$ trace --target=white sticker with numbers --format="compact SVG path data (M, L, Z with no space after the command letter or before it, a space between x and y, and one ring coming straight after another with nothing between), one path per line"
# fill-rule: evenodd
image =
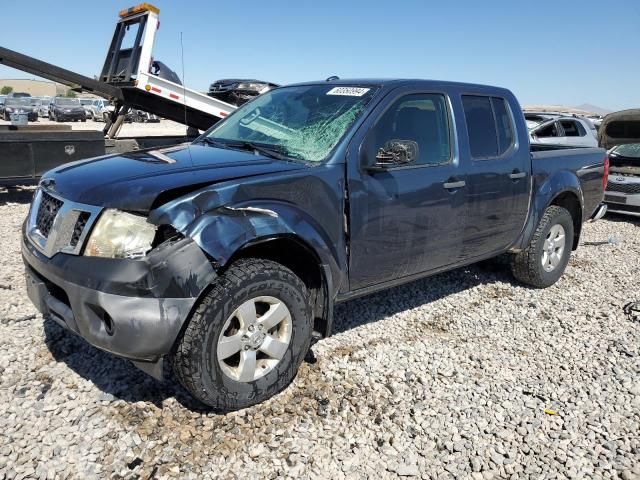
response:
M326 93L329 95L353 96L361 97L370 90L369 88L355 87L335 87Z

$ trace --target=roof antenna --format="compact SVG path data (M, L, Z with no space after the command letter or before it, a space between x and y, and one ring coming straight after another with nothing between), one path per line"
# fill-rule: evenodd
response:
M183 32L180 32L181 55L182 71L183 100L184 112L184 123L187 130L185 132L185 140L189 154L190 161L192 166L194 166L189 144L190 144L188 137L189 127L187 123L187 115L186 92L186 87L185 70L184 57Z
M330 82L338 80L340 80L340 78L339 77L334 75L335 76L331 76L326 79L326 82Z

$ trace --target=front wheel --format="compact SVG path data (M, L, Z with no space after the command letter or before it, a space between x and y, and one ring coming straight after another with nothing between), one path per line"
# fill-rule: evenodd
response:
M312 330L312 316L308 292L303 282L289 269L272 261L257 259L242 259L231 265L197 307L173 353L173 367L178 379L190 393L204 403L220 411L232 411L262 402L285 388L293 379L310 346Z
M573 219L567 210L558 206L551 206L546 209L538 226L527 248L512 256L511 267L514 277L524 283L539 288L545 288L554 284L562 275L568 263L572 247L574 235Z

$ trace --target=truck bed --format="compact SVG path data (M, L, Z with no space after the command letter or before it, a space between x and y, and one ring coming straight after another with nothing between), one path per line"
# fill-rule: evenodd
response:
M593 147L579 147L560 145L543 145L537 144L530 147L532 162L532 170L534 183L533 187L534 191L544 191L543 185L547 183L552 186L555 178L567 174L575 174L581 184L577 188L582 193L583 207L583 220L587 220L603 200L603 184L605 149ZM558 169L558 165L562 165L562 169Z

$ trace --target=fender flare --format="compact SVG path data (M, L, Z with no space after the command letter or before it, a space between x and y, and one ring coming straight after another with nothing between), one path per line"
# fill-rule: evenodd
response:
M520 250L526 248L530 241L546 209L553 204L556 199L562 195L568 193L575 195L578 200L581 212L579 220L581 224L583 220L584 204L584 197L579 179L574 172L566 170L561 170L546 178L542 184L536 188L531 201L530 210L528 218L522 233L512 250ZM575 234L579 235L578 230Z

